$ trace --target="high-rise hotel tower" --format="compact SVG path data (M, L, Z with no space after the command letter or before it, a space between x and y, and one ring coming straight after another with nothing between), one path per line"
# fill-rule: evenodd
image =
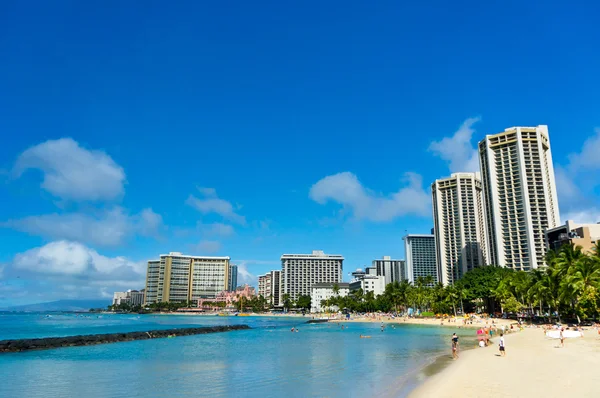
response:
M485 200L486 223L488 246L487 254L488 263L518 270L531 270L543 265L546 251L544 235L546 229L553 228L559 225L559 211L554 172L547 126L542 125L535 127L511 127L498 134L488 136L478 144Z
M282 296L288 293L291 299L296 300L302 295L310 295L312 285L319 283L342 283L343 256L326 254L322 251L313 251L312 254L285 254L281 256L282 267L281 276Z
M160 259L148 261L146 281L146 295L145 300L146 304L158 302L182 302L193 301L203 298L214 299L219 292L230 289L230 281L229 274L231 269L229 257L217 257L191 256L176 252L160 255Z
M455 173L448 178L436 180L432 185L432 196L435 240L439 281L445 285L452 284L466 273L476 267L486 265L486 251L484 209L480 173Z

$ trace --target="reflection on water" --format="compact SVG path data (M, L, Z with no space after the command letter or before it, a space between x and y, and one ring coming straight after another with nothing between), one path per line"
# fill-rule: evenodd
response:
M233 332L50 350L0 355L0 374L11 383L0 383L0 397L68 397L72 396L101 397L133 396L148 397L210 396L219 397L305 397L314 396L339 397L403 396L415 383L422 368L447 350L448 329L401 325L381 332L377 324L349 324L345 331L335 324L303 324L304 320L285 318L158 316L146 315L139 318L125 315L110 315L103 318L76 318L70 314L47 320L34 314L0 316L0 339L114 332L190 326L247 323L254 329ZM292 325L299 327L300 333L289 332ZM360 334L371 335L371 339L361 339Z

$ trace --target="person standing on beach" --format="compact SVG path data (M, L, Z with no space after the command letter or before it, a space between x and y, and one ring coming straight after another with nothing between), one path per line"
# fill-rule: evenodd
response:
M499 348L501 356L503 357L506 355L505 350L505 341L503 335L503 333L500 334L500 339Z

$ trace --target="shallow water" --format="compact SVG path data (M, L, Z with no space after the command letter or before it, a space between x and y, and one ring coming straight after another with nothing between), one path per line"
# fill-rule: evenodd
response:
M48 319L42 314L0 314L0 339L43 337L230 324L247 324L254 329L232 332L49 350L7 354L0 354L0 373L7 382L0 383L0 397L69 397L74 396L97 397L178 397L182 396L199 397L343 397L404 396L425 374L423 370L448 349L449 329L408 325L388 326L383 333L377 324L350 324L343 331L338 324L304 324L308 319L273 317L224 317L155 315L112 315L77 317L73 314L54 315ZM291 326L299 327L300 333L290 333ZM362 340L360 334L373 336Z

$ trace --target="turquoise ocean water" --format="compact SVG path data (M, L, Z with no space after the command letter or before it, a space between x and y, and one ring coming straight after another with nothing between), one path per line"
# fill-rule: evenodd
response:
M58 349L20 353L0 354L0 397L91 397L384 397L402 397L417 384L422 375L422 369L441 354L447 354L451 329L405 325L387 328L382 333L378 324L347 324L348 328L343 330L336 324L304 324L310 318L258 317L224 317L157 315L109 315L78 317L73 314L54 314L49 319L43 314L0 314L0 339L29 338L149 330L153 329L247 323L252 329L243 331ZM299 328L299 333L289 332L292 326ZM360 334L373 336L369 339L361 339Z

